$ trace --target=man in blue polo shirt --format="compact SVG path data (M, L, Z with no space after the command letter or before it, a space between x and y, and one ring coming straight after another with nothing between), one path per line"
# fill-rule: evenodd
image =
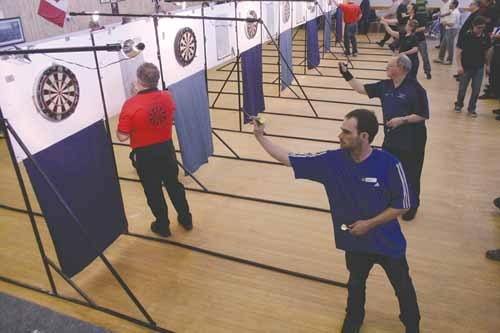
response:
M411 60L403 53L389 60L387 67L387 73L388 79L369 84L364 84L355 79L344 64L339 64L339 69L344 78L356 92L367 95L371 98L377 97L381 100L384 125L384 135L383 148L397 157L401 162L411 188L415 194L416 205L403 215L403 219L408 221L414 218L420 203L420 180L423 167L427 134L425 122L429 117L429 106L426 91L417 81L408 76L412 65Z
M365 314L364 310L366 281L373 265L377 263L382 266L395 290L401 309L400 318L406 328L407 333L418 333L420 317L414 286L409 274L409 269L406 259L406 241L401 231L397 218L411 207L413 202L401 163L392 155L382 150L373 149L370 145L378 131L378 122L374 112L362 109L356 109L347 114L341 128L339 136L341 149L331 150L313 154L294 154L273 143L264 133L264 125L254 121L254 132L257 140L272 157L284 164L293 168L296 178L312 180L323 184L327 193L332 215L336 247L346 251L346 265L349 272L347 308L342 333L359 333Z

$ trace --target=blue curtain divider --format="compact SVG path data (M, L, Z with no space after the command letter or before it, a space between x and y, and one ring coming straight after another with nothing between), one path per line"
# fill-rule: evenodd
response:
M176 106L176 111L174 115L175 125L177 135L179 142L183 164L187 171L193 173L202 165L208 162L208 158L213 154L212 130L210 118L207 92L204 71L200 71L190 76L169 86L169 90L172 94L174 98Z
M280 34L280 51L283 58L280 58L281 76L280 81L281 79L281 88L282 90L291 85L293 78L292 72L288 68L286 64L287 62L290 67L293 71L292 52L292 30L288 29Z
M88 265L128 228L116 171L113 161L113 152L108 140L104 123L100 121L35 154L34 158L65 200L96 247L96 251L91 245L79 226L68 214L59 200L30 160L26 159L24 164L47 224L62 271L70 277L80 272Z
M318 66L320 62L319 48L318 37L318 28L317 19L313 19L306 23L307 40L307 66L309 70Z
M341 9L339 8L337 8L336 15L336 43L342 42L343 36L343 14Z
M368 0L362 0L360 4L360 8L362 12L362 18L358 23L358 31L362 34L367 34L368 32L368 26L370 14L370 1Z
M323 37L324 49L325 52L330 52L331 46L331 36L332 16L332 11L328 12L326 12L324 16L324 33Z
M256 116L265 110L265 105L263 92L262 59L262 45L260 44L246 51L241 54L243 90L243 99L244 123L247 123L251 121L249 116Z

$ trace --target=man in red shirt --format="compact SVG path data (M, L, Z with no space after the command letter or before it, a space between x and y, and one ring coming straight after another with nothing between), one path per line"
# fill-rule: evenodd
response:
M169 91L160 91L157 87L159 79L159 70L154 64L144 63L137 70L137 79L135 86L137 93L125 102L120 113L117 134L118 139L123 142L129 139L132 150L130 157L137 171L147 199L148 204L156 220L151 225L151 230L155 233L168 238L171 234L169 227L168 211L162 189L163 183L178 214L178 222L187 230L193 229L192 218L186 198L184 185L178 181L178 168L175 150L172 140L172 126L175 109L175 103Z
M347 4L339 4L336 0L332 0L338 8L342 9L343 13L343 18L345 25L344 41L345 53L346 57L350 55L350 44L352 44L352 53L353 57L358 55L357 44L356 36L357 32L358 21L362 18L362 13L359 5L354 2L354 0L347 0Z

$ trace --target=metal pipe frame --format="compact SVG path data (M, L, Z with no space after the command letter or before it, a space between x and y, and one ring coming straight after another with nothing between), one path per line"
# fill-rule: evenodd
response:
M2 114L0 117L4 124L8 132L7 137L12 135L27 157L52 191L61 205L76 225L89 246L102 261L129 297L152 326L157 326L156 324L149 314L138 300L125 282L107 259L105 255L97 249L97 247L90 236L87 231L61 194L38 163L15 130L10 124L8 120L4 118ZM20 183L23 179L21 174L19 179ZM16 165L15 157L11 160ZM13 149L11 144L9 149ZM30 198L26 197L28 202ZM11 143L9 139L7 143ZM68 276L67 279L71 279Z
M37 292L44 294L79 305L108 314L135 324L152 330L157 332L164 333L174 333L174 332L164 328L158 326L154 326L130 316L124 314L108 308L96 305L94 306L75 298L70 297L58 294L54 294L49 291L45 289L2 276L0 276L0 281L8 283Z

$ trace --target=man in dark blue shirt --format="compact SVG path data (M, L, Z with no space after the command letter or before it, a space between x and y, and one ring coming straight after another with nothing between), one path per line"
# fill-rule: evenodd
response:
M282 163L293 168L296 178L312 180L323 184L327 193L331 210L336 247L346 251L346 265L349 272L347 308L342 333L358 333L366 314L364 310L366 281L373 265L377 263L382 266L395 290L401 309L400 319L406 327L406 333L418 333L420 317L414 286L409 274L409 269L406 259L406 241L401 231L397 217L408 210L413 202L401 163L392 155L382 150L373 149L370 145L378 131L378 122L374 112L362 109L356 109L347 114L341 128L339 136L341 149L331 150L313 154L294 154L273 143L264 133L264 125L254 121L254 132L258 141L269 154Z
M412 64L410 59L405 55L400 54L389 61L387 67L388 80L383 80L370 84L363 84L352 76L345 65L341 64L339 68L341 73L349 84L356 92L367 95L371 98L378 97L381 101L384 126L384 135L383 148L396 156L401 162L411 187L415 194L416 205L402 216L404 220L412 220L415 216L420 203L420 181L424 160L426 140L426 129L425 122L429 117L429 106L426 91L415 79L408 77Z

